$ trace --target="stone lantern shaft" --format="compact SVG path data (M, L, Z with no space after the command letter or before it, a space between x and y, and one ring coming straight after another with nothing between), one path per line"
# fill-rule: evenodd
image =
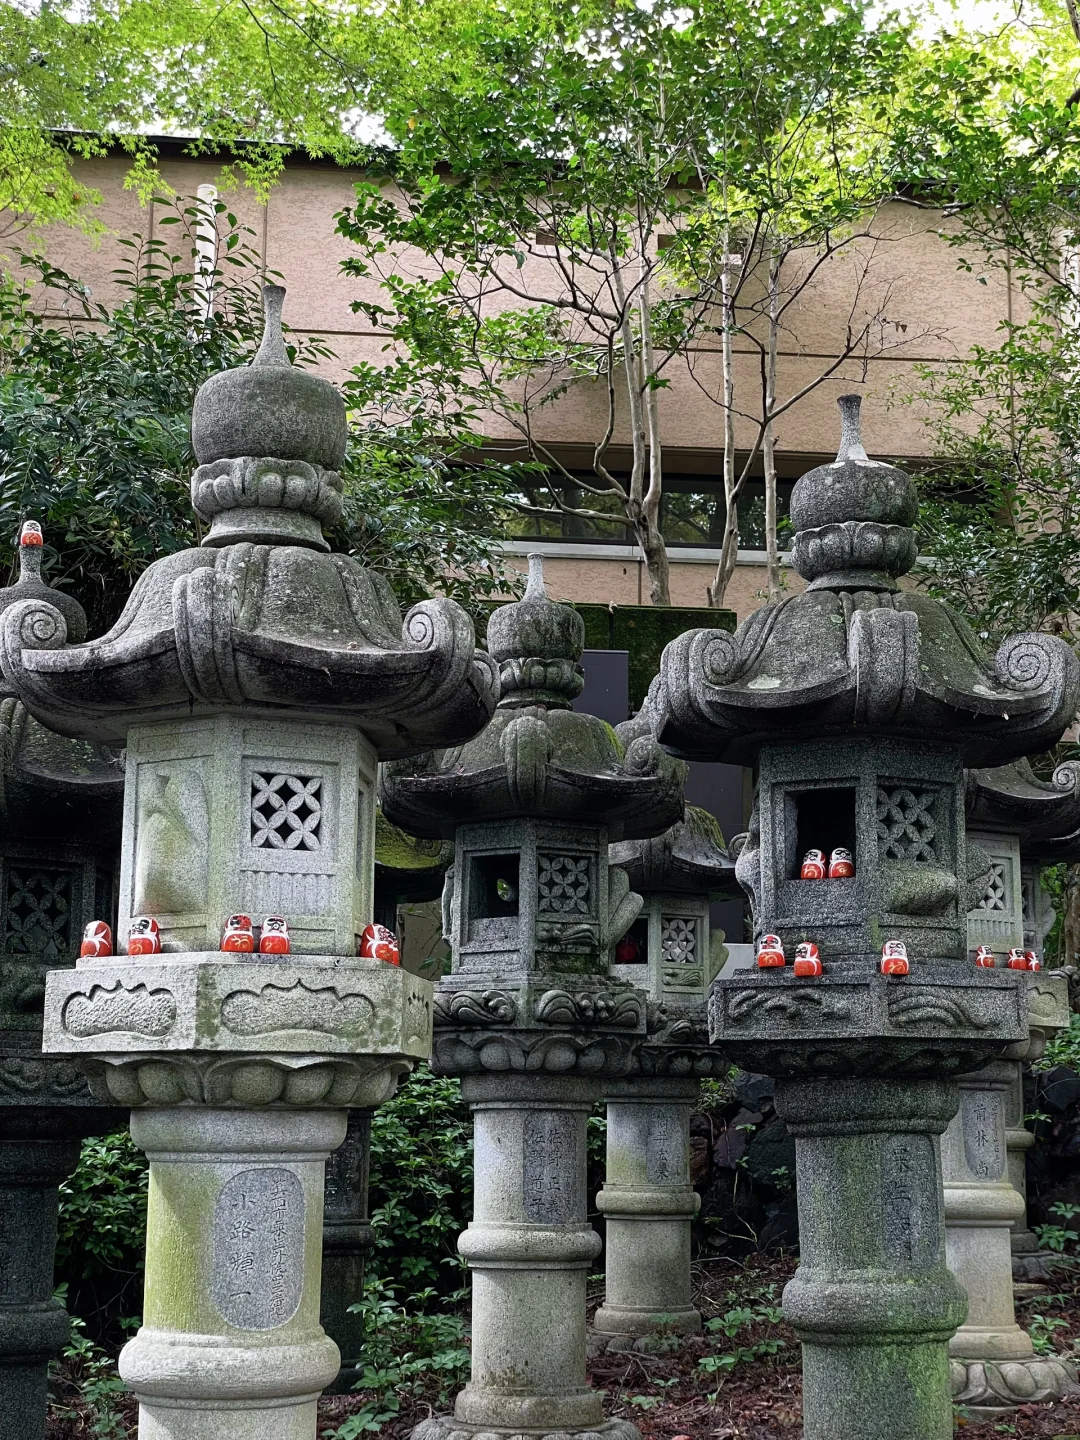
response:
M144 1324L120 1356L120 1372L140 1401L140 1440L315 1440L317 1395L338 1373L339 1353L319 1325L324 1166L346 1135L347 1109L378 1106L430 1046L431 986L397 967L357 953L371 915L376 762L466 739L486 724L498 694L492 666L476 653L469 618L449 600L423 602L403 619L387 585L348 556L329 553L322 529L340 515L347 428L343 401L332 385L291 367L279 328L283 291L267 286L265 339L251 364L211 377L197 393L193 414L193 505L210 526L201 546L159 559L142 575L114 629L89 645L70 644L64 613L41 597L20 601L0 616L0 664L28 711L65 734L127 744L120 897L120 955L86 956L75 971L52 972L46 992L46 1049L80 1060L100 1098L132 1109L132 1136L150 1158Z
M1027 1036L1026 999L1018 972L975 968L965 954L969 883L982 867L964 835L964 768L1001 764L1054 744L1075 713L1080 667L1070 648L1045 634L1014 635L987 658L967 623L948 606L896 583L915 561L916 491L908 475L868 456L858 437L858 397L847 396L838 459L803 476L792 495L793 564L808 583L806 591L756 611L734 634L690 632L668 646L662 658L655 730L662 745L684 758L757 764L755 812L735 872L751 900L755 937L777 936L789 954L802 940L819 945L823 974L797 978L789 966L738 973L715 981L710 1002L710 1035L738 1064L777 1077L776 1108L795 1137L802 1260L783 1305L803 1344L805 1440L945 1440L952 1432L947 1343L964 1315L964 1295L946 1267L939 1139L959 1105L955 1076L978 1069ZM801 862L808 849L851 851L854 875L804 880ZM901 973L881 973L882 946L889 940L907 951Z

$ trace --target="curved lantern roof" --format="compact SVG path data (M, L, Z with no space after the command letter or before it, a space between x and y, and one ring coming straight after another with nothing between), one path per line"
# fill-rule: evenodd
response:
M1080 860L1080 762L1066 762L1056 767L1050 780L1039 779L1025 758L1006 766L968 771L966 778L966 820L970 828L1017 835L1024 857L1055 862Z
M209 378L194 400L193 441L200 464L192 479L193 504L210 526L201 546L159 559L140 577L119 620L105 636L81 645L56 601L34 595L9 606L0 628L0 667L30 713L61 734L122 743L130 725L227 710L358 726L384 759L471 737L489 720L498 694L492 662L475 650L472 622L456 603L440 598L415 605L403 619L389 584L348 555L328 554L322 528L340 515L342 481L334 468L343 457L346 434L344 405L333 385L292 367L279 330L282 289L265 287L266 327L262 346L251 364Z
M859 396L839 400L844 420L838 460L810 471L794 487L791 510L796 529L792 563L808 583L806 591L755 611L732 635L716 630L688 631L665 648L656 698L656 732L664 747L685 758L751 764L762 745L865 734L957 744L968 766L994 766L1055 743L1075 714L1080 666L1071 648L1056 637L1032 632L1009 637L992 657L985 654L968 622L947 604L914 591L901 591L896 580L913 566L917 554L912 524L917 511L913 482L899 469L867 458L858 430Z
M0 680L0 817L9 839L47 839L63 842L89 840L101 844L119 840L122 815L124 771L122 752L106 746L56 735L29 715L10 687ZM62 612L71 634L86 635L86 616L76 599L50 586L44 578L40 530L35 525L36 543L19 545L20 576L15 584L0 590L0 617L11 607L27 600L43 600Z
M611 727L598 718L570 708L583 686L580 660L584 645L584 624L576 612L547 598L540 555L529 556L530 578L523 601L498 608L488 623L490 656L500 665L500 701L490 725L472 742L429 756L419 765L406 762L383 769L381 796L385 815L412 834L451 836L459 823L529 817L602 824L610 827L611 837L658 835L682 817L685 768L662 751L651 734L644 733L624 746Z

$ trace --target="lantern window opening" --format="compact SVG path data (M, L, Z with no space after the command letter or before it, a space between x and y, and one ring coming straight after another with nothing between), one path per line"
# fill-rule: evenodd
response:
M856 786L845 787L820 787L787 791L787 801L794 808L793 823L786 827L788 835L794 836L795 843L785 858L787 879L799 880L803 857L812 849L820 850L826 863L836 848L848 849L858 867L856 836Z

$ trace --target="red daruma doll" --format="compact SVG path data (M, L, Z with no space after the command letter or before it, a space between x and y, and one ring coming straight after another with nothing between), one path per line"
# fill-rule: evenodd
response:
M1025 951L1025 957L1028 962L1028 969L1031 971L1041 971L1041 963L1035 951L1030 949Z
M818 880L826 877L826 864L824 854L820 849L809 849L803 857L800 872L800 880Z
M126 945L127 955L132 956L161 953L160 931L158 922L154 917L146 916L133 917L129 925Z
M787 964L782 943L779 937L775 935L765 935L762 939L757 956L757 968L782 968Z
M288 954L292 952L287 919L281 916L266 916L262 924L258 951L263 954Z
M113 939L111 929L107 923L98 919L89 923L84 931L80 947L80 957L94 957L111 956L113 952Z
M234 914L228 918L220 946L221 952L238 953L252 953L255 947L253 926L250 916L243 914Z
M798 978L819 977L823 973L818 944L811 942L802 942L797 945L794 958L793 973Z
M902 940L886 940L882 948L881 973L885 975L901 976L909 974L910 968L906 945Z
M855 874L855 868L851 851L843 847L837 847L831 853L828 870L828 879L853 878Z
M19 539L20 546L28 547L32 546L41 547L43 543L43 533L40 524L35 521L29 520L24 522L20 530Z
M1027 953L1023 948L1014 947L1009 950L1006 965L1006 969L1027 971L1030 968Z
M369 924L362 931L359 952L360 958L371 958L395 965L400 965L400 957L397 939L394 933L386 927L378 924Z
M990 946L986 945L980 945L976 951L975 964L978 968L995 968L995 960L993 952Z

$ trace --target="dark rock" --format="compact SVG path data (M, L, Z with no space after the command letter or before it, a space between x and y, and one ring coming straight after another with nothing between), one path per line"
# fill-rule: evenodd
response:
M756 1182L783 1189L794 1181L796 1164L795 1143L783 1121L775 1116L755 1134L747 1149L747 1167Z
M771 1103L773 1095L775 1082L772 1077L764 1075L745 1072L741 1072L733 1086L734 1096L747 1107L760 1108L760 1102L767 1101Z

